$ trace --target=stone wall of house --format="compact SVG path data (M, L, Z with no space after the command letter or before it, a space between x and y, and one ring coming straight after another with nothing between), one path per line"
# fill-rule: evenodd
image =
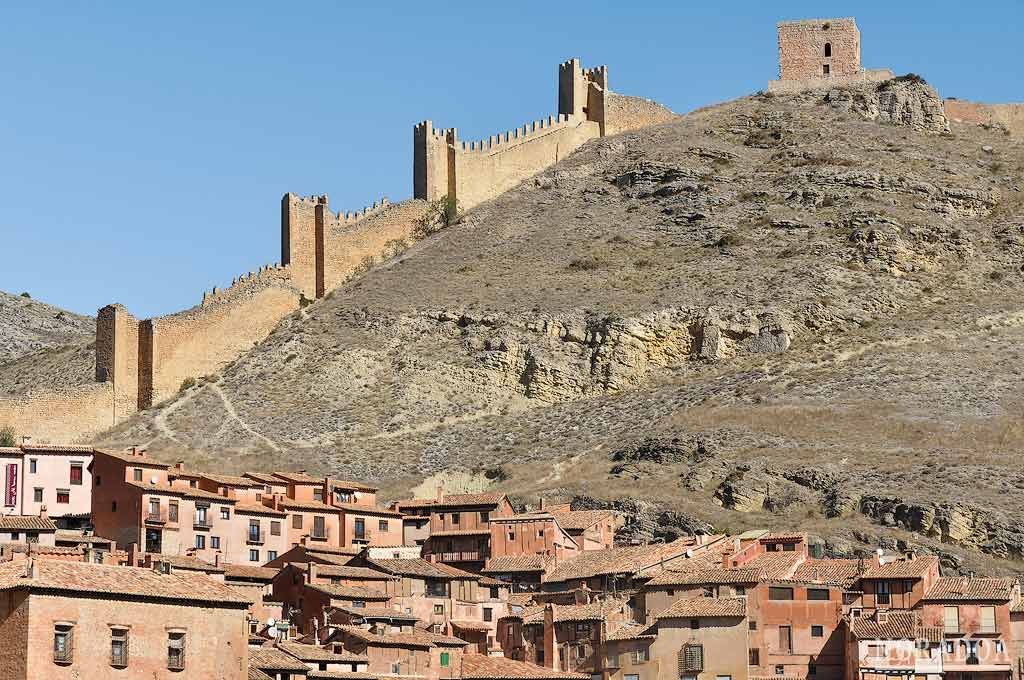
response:
M948 98L943 103L947 118L952 121L980 125L988 125L1003 126L1014 137L1024 136L1024 103L988 104Z

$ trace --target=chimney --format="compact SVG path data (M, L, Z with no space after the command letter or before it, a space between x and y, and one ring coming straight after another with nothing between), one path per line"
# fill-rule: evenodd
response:
M886 624L888 617L888 611L883 609L881 610L877 610L875 616L877 623L882 624Z
M318 565L310 560L307 564L308 583L313 583L318 575Z
M215 567L219 567L221 562L221 555L220 551L217 551L214 555L214 565Z
M182 460L178 460L175 465L175 469L179 471L184 471L185 467L185 462Z
M135 445L133 445L130 450L130 454L131 456L135 456L137 455L138 447Z
M543 511L545 506L545 501L544 497L541 497L539 501L539 510Z
M42 505L41 507L40 505L39 517L42 519L48 519L48 514L47 507L46 505Z
M436 501L438 502L442 502L443 500L443 489L441 485L439 484L436 488Z

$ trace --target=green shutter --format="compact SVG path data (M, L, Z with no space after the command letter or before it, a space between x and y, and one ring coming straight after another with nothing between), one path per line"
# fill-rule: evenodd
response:
M440 655L440 663L441 667L449 667L449 652L442 652Z

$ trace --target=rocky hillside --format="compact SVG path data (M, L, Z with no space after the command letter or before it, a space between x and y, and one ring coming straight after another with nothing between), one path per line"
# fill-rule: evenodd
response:
M95 334L95 320L34 300L26 294L14 295L0 291L0 392L5 393L20 392L22 385L36 379L47 385L60 381L60 374L67 370L69 356L93 341ZM43 365L53 364L54 371L44 370Z
M405 493L428 478L482 486L499 482L528 503L542 496L629 508L635 532L665 535L697 527L803 526L826 538L833 555L880 543L911 542L942 553L948 565L1013 570L1024 556L1024 525L1015 514L1024 499L1024 477L1015 458L1024 440L1020 418L1024 272L1024 149L999 131L947 124L933 90L910 78L869 89L789 96L754 96L702 110L659 126L591 142L563 162L285 320L270 338L230 366L105 436L109 443L147 445L155 454L231 470L288 466L377 480L391 496Z

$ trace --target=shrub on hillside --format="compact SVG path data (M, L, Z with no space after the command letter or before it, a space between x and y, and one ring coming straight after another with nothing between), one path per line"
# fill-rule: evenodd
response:
M14 427L7 425L0 428L0 447L13 447L16 443L16 437Z
M413 229L413 236L418 239L425 238L459 222L462 216L457 200L446 196L429 203L426 212L416 222Z

